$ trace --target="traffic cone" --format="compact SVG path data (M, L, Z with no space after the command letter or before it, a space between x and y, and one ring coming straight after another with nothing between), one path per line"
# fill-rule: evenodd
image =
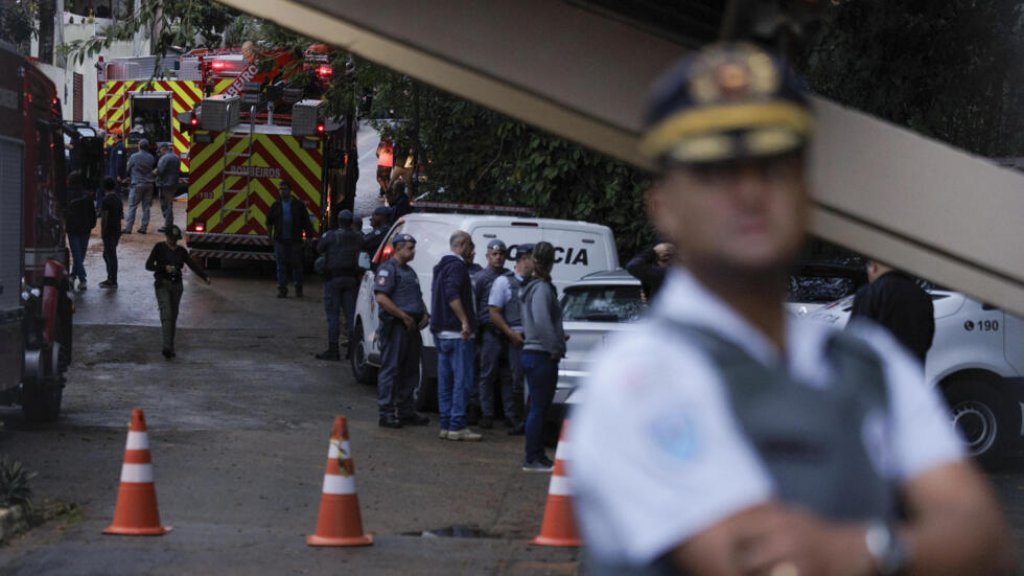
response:
M540 534L530 542L535 545L558 547L578 547L582 544L576 524L573 512L572 493L565 464L569 457L569 443L567 439L568 420L564 420L557 447L554 467L550 483L547 501Z
M121 479L113 522L103 533L122 535L163 535L173 528L161 526L158 509L148 439L143 411L136 407L132 413L121 475Z
M354 464L350 456L350 449L346 418L337 415L334 422L330 439L316 534L307 536L307 544L311 546L360 546L371 545L373 541L372 536L363 532L354 476Z

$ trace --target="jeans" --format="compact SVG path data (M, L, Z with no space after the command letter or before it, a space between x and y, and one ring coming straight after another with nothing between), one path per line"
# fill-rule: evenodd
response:
M505 418L516 419L518 413L514 402L513 383L508 357L508 345L506 339L492 330L484 328L479 355L480 360L478 384L482 415L486 417L494 417L495 392L499 390L501 397Z
M522 352L522 364L530 394L530 406L525 428L526 450L526 462L535 462L545 456L542 438L545 413L552 402L556 389L558 373L558 360L553 359L549 353L539 351L527 350Z
M136 210L141 202L142 207L142 214L139 229L140 232L145 232L148 226L153 197L154 185L151 183L141 183L137 184L132 184L129 194L129 206L124 229L130 232L135 222Z
M155 283L155 290L160 314L162 333L162 348L173 352L175 348L174 344L176 329L176 322L178 317L180 301L183 293L183 282L158 279Z
M343 308L345 314L347 338L350 343L353 338L353 331L355 307L359 286L355 279L350 277L338 277L329 279L324 282L324 304L328 330L328 344L333 347L338 345L340 334L340 324L339 315Z
M68 242L73 262L72 270L70 275L72 279L77 278L81 281L86 281L86 273L84 261L88 244L90 237L89 233L83 234L68 234Z
M303 284L303 244L299 242L274 241L274 252L276 263L277 282L279 288L286 288L290 279L293 280L296 287L301 287Z
M165 229L169 229L174 224L173 209L173 202L177 188L177 184L170 186L160 186L160 202L162 214L164 218L164 225Z
M413 394L419 379L420 365L422 349L422 337L418 329L407 331L401 322L393 321L392 326L381 334L381 367L378 374L378 407L380 417L407 417L415 414L414 409Z
M437 338L435 342L438 356L438 398L440 426L442 430L458 431L466 428L465 410L469 400L471 388L474 384L473 374L474 356L474 340Z
M120 235L107 235L102 237L103 245L103 258L106 265L107 275L107 280L116 284L118 272L117 247Z

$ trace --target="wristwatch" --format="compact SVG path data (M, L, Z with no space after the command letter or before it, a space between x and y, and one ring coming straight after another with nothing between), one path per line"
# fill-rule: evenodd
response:
M911 561L909 549L899 533L895 524L879 520L869 523L865 535L866 546L872 558L877 573L881 576L895 576L906 573Z

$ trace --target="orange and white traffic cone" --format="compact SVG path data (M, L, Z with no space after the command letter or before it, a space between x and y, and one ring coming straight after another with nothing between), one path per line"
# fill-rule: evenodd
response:
M557 447L554 467L550 483L548 496L540 534L530 542L535 545L558 547L579 547L582 543L574 518L572 493L565 464L569 457L569 443L567 439L568 420L564 420Z
M307 537L307 544L311 546L360 546L371 545L373 541L372 536L363 532L358 499L355 487L354 466L351 456L346 418L336 416L333 426L330 441L316 533Z
M132 413L123 463L120 484L113 523L102 532L106 534L125 535L161 535L170 531L171 527L161 526L158 509L148 439L143 411L136 407Z

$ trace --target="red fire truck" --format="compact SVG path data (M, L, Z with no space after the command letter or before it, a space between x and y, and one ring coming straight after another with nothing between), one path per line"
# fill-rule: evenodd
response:
M73 302L70 296L66 270L68 259L62 214L66 202L63 133L61 108L54 84L30 62L7 46L0 43L0 110L7 121L0 123L0 286L0 381L0 404L21 404L26 417L35 421L51 421L59 416L65 372L71 360Z

